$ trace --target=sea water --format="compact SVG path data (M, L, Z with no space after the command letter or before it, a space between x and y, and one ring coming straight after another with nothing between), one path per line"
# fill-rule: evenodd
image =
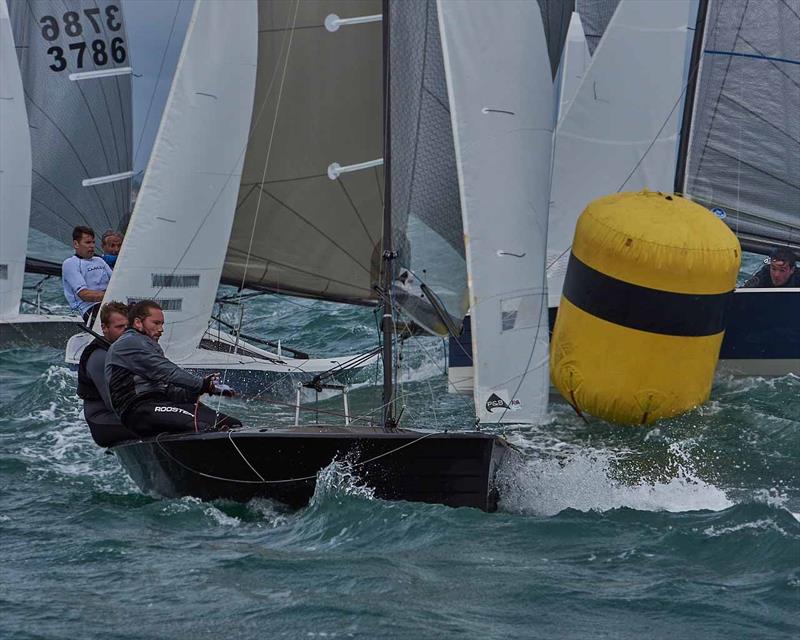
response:
M76 374L64 365L62 352L46 348L0 350L0 638L126 639L205 638L670 638L797 638L800 632L800 379L790 376L774 379L717 378L709 404L648 428L618 428L590 419L586 424L565 405L555 404L540 425L499 429L522 453L522 464L504 474L504 493L498 513L378 500L347 464L336 464L322 471L311 505L296 512L262 499L243 504L156 498L141 494L114 458L93 445L75 394ZM373 310L266 295L246 303L245 330L322 356L371 350L379 342ZM470 429L474 416L470 398L447 393L443 342L432 338L416 338L404 346L402 384L405 423L437 428ZM261 400L223 400L223 408L250 425L292 422L293 410ZM380 400L375 369L363 372L350 396L354 413L365 414ZM45 283L45 302L56 309L62 304L57 281ZM341 412L341 400L331 399L319 406L323 412ZM304 421L330 421L330 415L309 410ZM237 309L222 310L238 319Z

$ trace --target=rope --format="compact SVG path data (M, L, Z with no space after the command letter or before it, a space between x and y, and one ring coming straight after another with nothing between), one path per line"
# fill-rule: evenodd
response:
M263 484L267 485L280 484L286 484L313 480L317 479L317 474L307 476L273 480L266 480L252 465L233 441L232 432L228 432L228 438L239 455L252 471L258 476L260 480L242 480L213 475L195 469L185 464L173 456L161 443L161 436L170 434L162 433L157 435L155 441L163 453L171 460L188 471L197 475L211 479L241 484ZM363 461L351 464L352 468L358 468L393 454L438 433L432 432L423 435L407 443Z

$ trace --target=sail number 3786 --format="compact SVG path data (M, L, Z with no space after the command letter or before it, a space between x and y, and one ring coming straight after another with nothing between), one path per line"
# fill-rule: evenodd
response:
M46 42L55 42L62 33L69 38L77 38L87 34L102 34L105 29L115 33L123 27L119 9L116 5L107 5L102 16L99 6L82 10L84 19L82 23L80 12L70 11L63 14L62 23L53 15L45 15L38 21L42 25L41 34ZM75 62L78 69L84 68L85 56L89 55L95 66L104 66L111 60L118 64L125 62L127 54L122 37L113 37L109 45L101 36L89 42L85 41L73 42L68 45L68 50L74 53ZM57 72L64 71L68 64L65 51L62 46L54 45L47 49L47 53L52 56L52 63L49 68Z

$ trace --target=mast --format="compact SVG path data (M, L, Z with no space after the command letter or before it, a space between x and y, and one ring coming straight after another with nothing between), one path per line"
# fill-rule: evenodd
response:
M394 328L391 290L395 253L393 248L391 214L391 150L390 93L389 0L383 0L383 19L382 23L383 39L383 82L384 134L384 194L381 285L383 290L383 314L381 323L383 335L383 364L382 421L385 430L395 429L393 371L393 344Z
M705 27L708 5L708 0L699 0L694 38L689 68L685 101L682 121L674 187L674 192L684 194L686 175L686 163L690 138L691 127L693 116L697 82L705 35Z

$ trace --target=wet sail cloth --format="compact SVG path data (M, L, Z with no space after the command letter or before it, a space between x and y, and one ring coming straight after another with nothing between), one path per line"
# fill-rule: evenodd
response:
M131 63L121 4L118 0L31 0L27 2L10 2L9 9L25 94L30 131L32 154L32 195L30 223L32 227L66 244L70 243L72 227L79 224L99 229L125 229L130 211L130 180L132 173Z

